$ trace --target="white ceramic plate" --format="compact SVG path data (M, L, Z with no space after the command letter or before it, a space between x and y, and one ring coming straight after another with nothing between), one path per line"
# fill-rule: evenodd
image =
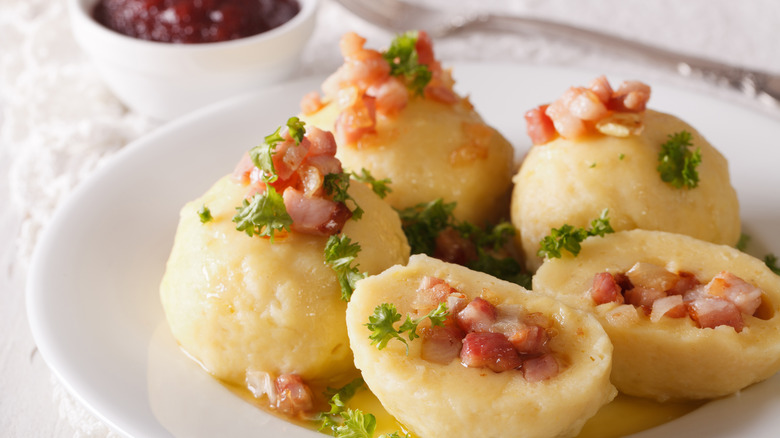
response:
M296 112L302 94L319 88L319 78L284 85L210 107L168 125L129 146L79 187L55 216L37 248L28 285L28 313L33 333L43 357L72 393L101 418L130 437L311 437L322 436L263 413L222 387L179 350L166 327L158 295L158 287L176 227L180 206L201 194L221 176L231 171L241 155ZM780 253L779 150L780 124L760 114L698 94L655 85L651 107L676 114L691 123L727 156L740 200L745 232L752 236L752 254ZM500 65L454 65L458 90L468 93L485 119L504 133L522 154L529 146L522 116L525 110L558 97L570 84L587 84L596 74L582 71ZM674 436L739 437L775 437L780 429L780 377L775 377L729 398L710 404L674 422L636 435L643 438Z

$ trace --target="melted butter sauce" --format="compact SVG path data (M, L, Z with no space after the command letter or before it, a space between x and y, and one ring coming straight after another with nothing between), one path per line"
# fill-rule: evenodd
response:
M666 423L689 413L702 406L706 402L670 402L662 403L620 394L614 400L600 409L584 426L577 438L617 438L636 433ZM405 427L387 412L373 393L366 389L358 391L346 405L349 409L356 409L375 415L377 424L375 436L397 432L402 435L409 432ZM226 385L230 390L267 413L310 429L317 430L318 423L286 417L267 407L265 399L259 400L254 398L248 390L236 386ZM411 438L422 438L415 435L410 433ZM315 394L322 393L314 389Z

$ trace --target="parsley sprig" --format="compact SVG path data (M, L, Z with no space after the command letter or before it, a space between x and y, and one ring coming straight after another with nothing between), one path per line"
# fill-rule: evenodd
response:
M343 234L330 236L326 244L325 251L325 263L335 271L341 288L342 300L349 302L358 280L365 278L366 274L359 271L356 265L352 265L361 249L359 243L353 243L349 237Z
M265 193L255 195L251 201L244 199L241 206L237 207L238 212L231 220L237 224L236 230L246 232L250 237L257 235L270 238L273 243L275 233L283 230L290 231L292 220L286 209L283 198L270 184L266 189Z
M391 184L391 180L388 178L377 180L366 168L361 168L361 173L351 172L352 178L361 183L369 184L374 192L381 198L383 199L392 191L389 185Z
M380 350L386 347L389 341L395 338L405 343L408 355L409 349L407 341L403 338L402 334L406 333L410 342L420 337L417 333L417 329L420 323L427 319L431 322L432 326L443 326L445 321L449 314L446 303L440 303L437 307L421 318L415 319L408 314L406 320L400 325L398 329L394 328L395 323L401 320L402 316L397 310L394 304L390 303L383 303L375 308L373 315L369 316L369 322L365 324L371 332L368 338L372 340L371 345L375 345Z
M614 231L609 222L608 213L608 209L604 209L599 218L593 220L587 230L581 227L577 228L569 224L565 224L561 227L552 229L550 235L544 237L540 242L540 248L537 255L543 258L561 258L563 249L575 256L579 254L581 247L580 243L590 236L603 236Z
M205 224L205 223L213 221L214 219L209 208L204 204L198 211L199 218L201 223Z
M661 146L661 151L658 156L659 164L657 169L663 181L671 184L677 188L685 187L689 189L697 187L699 181L699 177L696 168L701 162L701 149L697 148L694 152L689 149L692 145L692 134L684 130L670 135L668 141Z
M275 132L265 137L263 144L256 146L249 151L250 157L257 168L262 171L262 181L271 183L276 181L278 177L273 161L273 156L278 143L286 141L281 132L282 127L278 127ZM305 122L301 121L298 117L290 117L286 123L288 133L295 143L296 146L302 142L305 134Z
M764 261L767 267L773 272L778 275L780 275L780 267L778 267L778 257L773 254L769 253L771 254L767 254L764 258Z
M330 411L320 413L318 420L322 422L318 431L330 430L333 436L340 438L373 438L376 428L376 417L372 414L366 414L360 410L346 408L346 402L350 400L358 390L365 387L363 378L357 378L343 387L335 391L331 397L329 403L331 407ZM377 438L402 438L397 431L390 434L383 434ZM408 433L403 436L409 438Z
M432 73L427 65L419 63L416 45L419 35L417 31L411 31L397 35L391 43L390 47L382 54L384 58L390 66L390 74L402 79L409 90L418 95L422 95L425 88L432 78Z
M364 211L357 203L348 192L348 190L350 183L350 175L347 173L341 172L343 173L333 173L325 175L323 185L326 193L336 202L340 202L346 204L347 200L351 201L354 206L351 210L353 220L357 220L361 218L364 212Z
M476 253L476 259L468 262L467 267L519 284L529 289L531 277L514 258L508 256L504 257L496 256L515 233L514 227L508 222L503 222L491 227L482 228L468 222L456 220L453 213L457 203L445 203L441 198L427 203L422 203L399 211L404 232L410 245L412 254L422 253L431 256L435 254L437 236L447 228L452 228L462 237L470 241L475 245Z

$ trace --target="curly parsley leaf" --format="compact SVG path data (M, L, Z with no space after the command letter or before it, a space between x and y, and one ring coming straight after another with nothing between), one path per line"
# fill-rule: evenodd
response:
M342 300L349 302L358 280L365 278L366 274L361 272L357 269L357 265L352 265L361 249L359 243L352 243L350 237L343 235L331 235L327 241L324 253L325 255L325 263L335 271L341 288L342 296Z
M278 127L275 132L265 137L263 144L253 147L249 152L250 157L256 167L262 171L262 180L265 182L275 182L278 178L273 161L273 157L277 144L286 140L281 132L282 127ZM305 122L301 121L298 117L290 117L287 122L288 133L297 146L303 140L305 133Z
M366 168L362 168L360 174L353 172L351 174L352 178L361 183L369 184L374 192L381 198L383 199L392 191L389 185L392 181L388 178L377 180Z
M373 438L376 426L376 418L371 414L365 414L359 410L348 409L340 414L344 419L343 423L334 429L334 436L338 438Z
M362 208L357 203L348 192L348 190L350 183L350 175L342 172L337 174L333 173L325 175L323 185L326 192L335 202L346 203L348 199L355 205L354 209L351 209L352 215L352 219L357 220L361 218L364 212Z
M343 419L340 414L346 410L346 404L355 394L358 390L365 387L365 383L362 377L358 377L341 388L337 389L328 388L328 390L325 394L329 399L330 410L326 412L321 412L317 418L321 423L318 430L321 431L328 429L335 433L336 428L342 423Z
M540 248L536 255L543 258L561 258L563 249L575 256L579 254L581 247L580 243L590 236L598 236L602 237L606 234L614 232L609 222L608 213L608 209L604 209L599 218L592 221L591 226L588 230L581 227L577 228L569 224L565 224L561 227L552 229L550 235L544 237L540 242Z
M238 212L231 220L237 224L236 229L245 232L251 237L256 234L265 237L269 237L273 243L274 233L283 230L290 231L290 226L292 223L292 219L287 212L282 196L271 186L267 186L266 192L262 194L256 194L251 201L244 199L242 205L236 208Z
M773 272L778 275L780 275L780 267L778 267L778 257L773 254L768 254L764 257L764 261L767 267Z
M696 168L702 160L700 147L692 152L689 148L692 144L692 134L684 130L679 132L669 135L669 140L661 146L661 151L658 156L659 164L657 169L663 181L671 184L677 188L685 187L689 189L697 187L699 181L699 177Z
M425 88L432 78L432 73L428 66L419 63L418 55L416 47L419 35L417 31L410 31L396 36L387 50L382 54L384 58L390 66L390 74L402 79L408 89L417 95L422 95Z
M416 254L420 253L429 255L433 255L436 244L436 238L442 230L450 226L454 220L453 213L456 203L446 203L440 198L430 202L418 204L414 206L398 211L400 217L402 222L404 232L411 247L411 253Z
M205 224L205 223L213 221L214 219L209 208L204 204L198 211L199 218L201 223Z
M407 333L410 341L418 338L417 329L420 323L427 319L431 322L432 326L443 326L444 322L449 314L445 303L441 303L433 310L426 315L418 319L414 319L408 314L405 322L400 325L398 329L394 328L395 323L401 320L402 316L397 310L394 304L390 303L383 303L375 308L373 315L369 316L369 321L366 325L371 332L368 339L371 339L371 345L375 345L380 350L386 347L390 340L397 339L405 344L408 352L408 342L403 338L402 334Z

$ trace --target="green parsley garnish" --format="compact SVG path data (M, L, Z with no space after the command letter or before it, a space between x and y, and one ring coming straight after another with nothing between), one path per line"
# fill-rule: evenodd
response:
M326 412L321 412L316 419L322 423L318 430L321 431L328 429L335 433L336 428L341 424L342 420L341 413L346 410L346 404L355 394L358 390L365 387L365 382L360 376L341 388L334 390L328 387L328 391L325 395L329 398L330 411Z
M352 178L361 183L369 184L374 192L381 198L383 199L392 191L388 184L391 184L391 180L387 178L379 180L375 179L367 169L362 168L360 174L353 172L351 174Z
M550 235L544 237L540 242L540 248L537 255L543 258L561 258L561 250L566 250L576 257L580 251L581 247L580 243L590 236L603 236L614 231L609 223L608 214L608 209L604 209L599 218L592 221L590 229L586 230L582 227L576 228L568 224L564 224L561 228L553 228Z
M744 252L747 248L748 245L751 238L750 236L744 233L741 233L738 241L735 247L737 249Z
M337 174L333 173L325 175L323 185L326 193L332 197L333 201L344 203L346 206L346 200L351 200L355 207L351 209L352 215L352 219L357 220L361 218L364 211L349 194L348 190L350 183L350 175L342 172Z
M692 146L692 134L684 130L679 132L669 135L669 140L661 146L661 151L658 156L659 164L657 168L663 181L671 184L677 188L686 187L690 189L698 186L699 178L696 168L701 162L701 149L699 148L692 152L688 147Z
M342 424L337 426L333 429L335 437L342 438L372 438L374 434L376 426L376 420L374 415L370 414L365 414L359 410L348 409L340 414L344 420Z
M453 229L458 235L474 244L476 255L476 259L467 261L466 266L472 269L487 273L496 277L519 284L530 289L530 275L524 272L523 267L511 256L501 257L495 257L515 233L514 227L508 222L503 222L491 227L482 228L464 221L460 222L455 219L453 213L457 203L444 203L441 198L431 202L419 204L399 211L404 232L411 247L412 254L422 253L431 256L435 255L437 243L437 237L444 231L449 228Z
M341 288L342 296L342 300L349 302L357 282L367 275L358 271L357 266L351 266L361 249L359 243L352 243L350 238L344 235L331 235L327 241L324 253L325 255L325 263L335 271Z
M420 253L432 255L435 249L435 241L437 236L454 221L453 213L456 203L446 203L440 198L430 202L418 204L414 206L401 210L398 212L402 222L404 232L411 247L411 253L416 254Z
M618 157L619 157L619 160L623 160L625 158L625 154L621 153L620 153Z
M275 182L278 178L273 161L273 157L275 150L277 144L286 140L281 134L282 127L278 127L275 132L265 137L263 144L256 146L249 151L250 156L255 166L262 171L262 181L267 182ZM304 122L295 117L290 117L286 124L290 136L294 141L297 147L303 139L305 133Z
M778 257L773 254L769 253L771 254L767 254L764 258L764 261L767 267L774 273L778 275L780 275L780 266L779 268L777 264L778 262Z
M445 320L449 314L447 308L446 303L440 303L438 307L419 319L414 319L408 314L406 320L397 330L394 326L395 323L401 320L402 316L398 313L394 304L390 303L385 303L376 307L373 315L369 316L369 322L365 324L372 333L368 336L371 341L371 345L376 345L380 350L386 347L387 343L394 338L398 339L406 345L408 355L408 343L401 335L408 332L408 339L411 341L420 337L417 333L417 328L420 323L426 319L430 320L432 326L443 326Z
M292 223L292 219L287 212L282 196L269 184L265 193L261 194L256 194L251 201L244 199L242 205L236 208L238 212L232 219L233 222L237 223L236 230L245 232L251 237L256 234L260 236L270 237L272 243L273 241L275 232L283 230L290 231L290 226Z
M426 86L432 78L432 74L428 66L419 63L416 45L418 38L418 32L414 31L410 31L396 36L387 50L382 54L384 58L390 66L390 75L401 78L409 90L418 95L422 95Z
M209 208L204 204L197 212L199 216L200 220L200 222L205 224L205 223L213 221L214 219Z

